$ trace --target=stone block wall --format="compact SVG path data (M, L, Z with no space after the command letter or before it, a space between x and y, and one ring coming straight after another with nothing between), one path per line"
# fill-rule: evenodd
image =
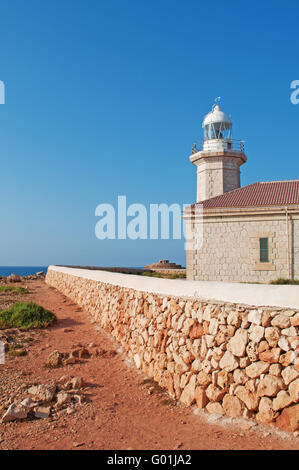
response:
M194 280L232 282L257 282L266 283L280 278L289 279L299 279L299 212L289 216L288 227L289 241L287 237L286 218L283 207L279 213L270 213L266 211L262 213L250 213L245 210L239 214L219 212L219 214L205 213L203 221L203 244L197 243L200 248L186 253L186 259L187 279ZM259 263L259 238L269 238L269 263ZM194 238L201 237L201 230L197 229L198 222L192 221L192 230Z
M210 413L251 419L289 431L296 431L299 427L299 311L279 308L257 307L191 298L180 298L138 290L69 273L49 268L45 281L57 289L90 313L103 329L109 333L123 346L127 355L134 360L137 368L166 388L171 396L189 406L193 405Z

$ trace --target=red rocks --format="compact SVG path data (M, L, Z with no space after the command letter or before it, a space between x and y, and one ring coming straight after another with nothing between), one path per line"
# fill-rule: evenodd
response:
M297 404L284 409L281 414L276 420L276 424L280 429L291 432L297 431L299 428L299 404Z

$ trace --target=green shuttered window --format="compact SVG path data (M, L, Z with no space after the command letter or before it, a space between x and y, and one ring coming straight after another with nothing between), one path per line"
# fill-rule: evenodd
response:
M259 239L260 243L260 262L269 262L269 249L268 238L261 238Z

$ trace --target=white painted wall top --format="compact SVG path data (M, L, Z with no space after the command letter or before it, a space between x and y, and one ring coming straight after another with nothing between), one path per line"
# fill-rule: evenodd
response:
M54 266L49 266L48 270L50 270L100 282L114 285L139 291L152 293L161 295L204 300L214 300L224 302L244 304L260 307L264 306L299 309L299 286L293 285L275 285L232 283L205 281L190 281L178 279L172 280L127 274L117 273L106 271L82 269Z

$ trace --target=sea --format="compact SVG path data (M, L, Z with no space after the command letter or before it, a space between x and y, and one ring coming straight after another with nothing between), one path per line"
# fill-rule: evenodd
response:
M0 266L0 276L8 276L13 273L22 276L35 274L42 271L46 274L48 266Z

